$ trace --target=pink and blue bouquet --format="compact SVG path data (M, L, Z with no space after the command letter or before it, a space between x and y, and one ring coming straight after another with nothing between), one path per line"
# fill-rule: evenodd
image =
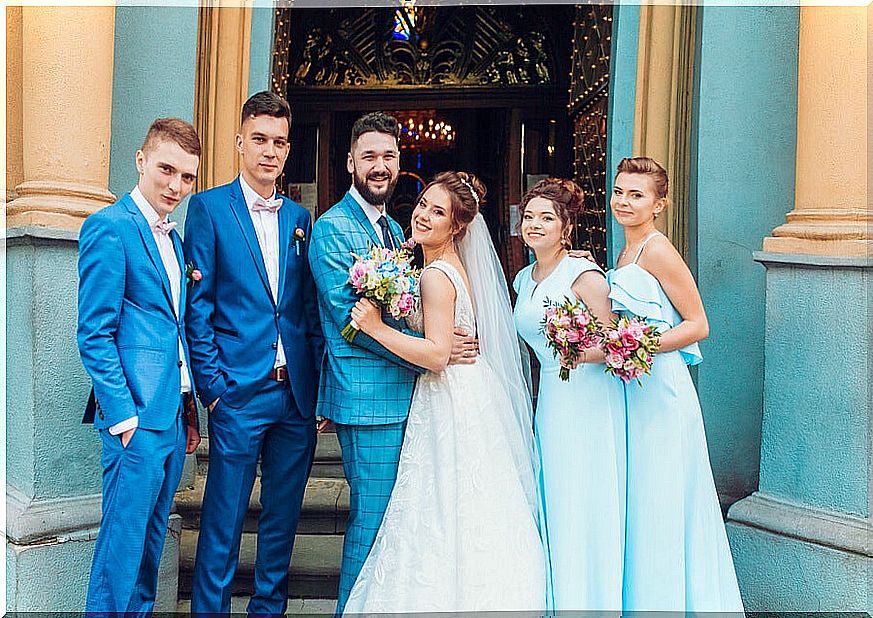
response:
M348 282L357 294L372 301L383 308L395 319L405 318L411 313L418 291L418 282L420 271L412 266L411 244L407 242L402 245L400 249L395 250L374 246L363 256L353 254L356 259L350 268ZM352 342L359 331L353 320L340 332L347 341Z

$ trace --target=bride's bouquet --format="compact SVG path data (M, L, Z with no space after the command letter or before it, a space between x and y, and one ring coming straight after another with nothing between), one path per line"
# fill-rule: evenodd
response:
M653 361L653 355L657 352L660 342L660 334L657 329L638 317L629 317L625 316L613 320L608 328L604 331L601 347L605 354L606 372L618 376L625 384L635 379L642 387L641 377L650 373Z
M357 294L371 300L386 310L395 319L405 318L411 313L417 293L420 270L412 266L411 244L407 242L402 244L400 249L392 250L383 247L373 246L363 257L353 253L356 260L350 268L348 282ZM349 343L353 341L359 330L353 320L340 332Z
M559 376L562 381L568 381L570 369L568 365L576 364L584 348L598 347L603 337L601 325L590 311L579 301L565 297L564 301L559 303L546 300L544 317L541 323L541 332L546 338L548 345L552 350L555 357L560 359L561 365Z

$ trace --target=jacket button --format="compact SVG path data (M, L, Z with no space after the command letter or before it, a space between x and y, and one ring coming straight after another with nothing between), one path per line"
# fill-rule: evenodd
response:
M181 360L178 361L178 366L181 367L183 366L183 361Z
M279 312L276 312L275 315L275 316L277 320L280 316Z
M103 410L99 411L99 417L101 420L105 420L105 417L103 411L101 411Z
M275 342L271 344L271 348L275 350L278 348L276 347L278 347L276 342Z

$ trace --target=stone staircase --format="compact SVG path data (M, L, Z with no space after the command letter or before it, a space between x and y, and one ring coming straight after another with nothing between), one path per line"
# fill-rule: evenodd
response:
M338 442L334 433L319 434L313 467L305 492L289 573L288 596L300 606L307 599L331 600L336 599L344 528L348 512L349 490L343 476ZM196 453L197 469L192 488L178 492L176 496L176 510L182 517L179 576L179 590L180 608L190 597L195 553L199 530L200 514L208 464L208 439L204 438ZM239 564L233 586L234 597L248 597L252 592L257 539L257 523L260 512L260 472L256 479L243 529ZM289 611L296 604L289 602Z

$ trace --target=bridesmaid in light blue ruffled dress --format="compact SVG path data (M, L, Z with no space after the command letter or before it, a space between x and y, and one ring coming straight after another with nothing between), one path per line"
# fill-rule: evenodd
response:
M523 198L521 229L524 242L535 251L537 261L519 272L513 285L518 295L515 310L516 329L537 355L541 365L535 429L541 460L541 529L549 567L547 608L559 610L621 610L625 469L624 395L622 383L604 373L603 354L599 349L586 349L583 362L570 372L569 382L559 380L559 366L540 331L546 301L561 302L567 297L580 299L604 323L611 317L608 288L603 272L595 263L568 255L570 227L582 204L583 193L574 182L548 178L537 183Z
M697 394L687 368L702 361L697 342L708 336L708 324L700 296L691 273L670 241L655 229L654 220L667 204L668 177L662 166L648 158L623 159L619 166L610 203L613 216L624 228L625 248L619 256L616 268L607 273L613 312L639 316L662 331L659 353L655 354L651 375L642 377L642 388L632 382L626 386L627 428L627 512L624 563L623 604L624 611L743 612L742 603L710 466L704 430Z

